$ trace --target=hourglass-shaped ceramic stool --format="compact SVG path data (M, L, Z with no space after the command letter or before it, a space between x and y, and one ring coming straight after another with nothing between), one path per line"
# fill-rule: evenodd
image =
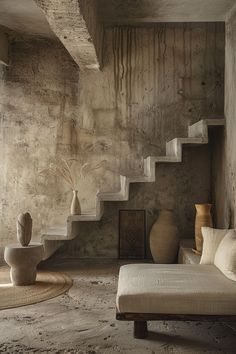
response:
M11 280L13 284L18 286L31 285L35 283L37 272L37 266L43 258L44 249L42 244L31 244L25 247L19 244L12 244L14 245L9 245L5 247L4 258L7 264L11 267L10 274Z

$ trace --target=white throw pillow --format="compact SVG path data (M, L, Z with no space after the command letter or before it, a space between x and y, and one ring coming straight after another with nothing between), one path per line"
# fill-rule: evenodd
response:
M215 254L220 243L225 236L229 230L227 229L215 229L208 227L202 227L201 229L203 237L203 246L201 260L200 259L200 264L214 264Z
M232 280L236 281L236 230L230 230L222 240L216 252L215 257L214 263L217 268L228 278Z

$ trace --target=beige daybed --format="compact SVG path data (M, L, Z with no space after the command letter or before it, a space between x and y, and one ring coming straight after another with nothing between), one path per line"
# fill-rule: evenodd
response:
M185 319L190 320L231 320L236 321L236 281L230 279L224 274L222 269L214 264L204 264L204 258L200 265L180 264L163 265L153 264L138 264L122 266L120 270L116 303L117 311L117 320L123 320L134 321L134 334L136 338L145 338L147 335L147 320L181 320ZM231 248L224 260L228 262ZM234 245L236 245L236 233L235 233ZM215 251L213 259L215 259Z

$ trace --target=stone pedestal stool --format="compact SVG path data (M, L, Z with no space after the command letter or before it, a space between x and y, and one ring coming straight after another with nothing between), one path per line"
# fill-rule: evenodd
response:
M43 254L44 250L42 244L32 244L24 247L18 244L10 245L5 247L4 258L7 264L11 267L10 274L11 280L14 285L18 286L31 285L35 283L37 272L36 268L38 264L43 258Z

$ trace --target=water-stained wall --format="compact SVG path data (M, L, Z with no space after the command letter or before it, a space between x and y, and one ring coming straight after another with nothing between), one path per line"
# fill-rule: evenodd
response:
M149 155L156 155L165 153L165 142L175 137L186 136L188 125L204 117L217 116L223 114L224 48L224 24L162 24L145 27L119 27L106 29L104 41L104 67L101 73L89 72L79 73L73 62L62 47L53 42L19 39L12 42L10 54L11 66L3 70L1 84L1 134L0 147L3 154L0 162L2 171L0 184L1 192L1 244L5 244L15 238L15 219L20 210L30 210L34 219L35 239L39 238L40 232L50 226L63 224L69 211L71 192L62 180L53 176L39 174L57 157L74 158L73 173L78 177L77 182L82 208L87 211L94 209L94 197L98 189L104 191L119 190L119 174L136 175L143 173L143 159ZM182 237L192 236L195 202L206 202L211 199L210 182L210 149L205 147L186 150L183 164L157 165L157 182L152 184L136 184L132 186L130 203L107 203L105 215L100 223L82 223L77 239L65 245L62 251L64 255L113 257L117 256L118 232L118 209L139 208L146 209L148 231L159 209L165 207L174 208ZM81 165L86 173L80 177ZM100 168L91 171L98 163Z
M216 222L218 227L225 228L236 228L236 139L236 104L235 100L236 86L236 10L226 24L226 39L225 74L225 113L226 125L224 133L218 132L214 139L213 172L213 193L215 208Z

